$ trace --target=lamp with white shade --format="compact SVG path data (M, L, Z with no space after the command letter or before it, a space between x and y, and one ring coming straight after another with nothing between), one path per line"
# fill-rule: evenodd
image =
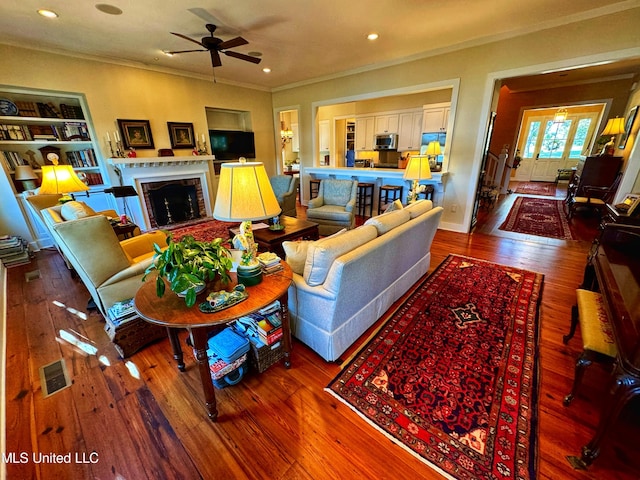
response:
M238 281L249 286L260 283L262 276L261 268L256 258L256 247L250 227L250 221L270 219L277 216L281 213L281 209L273 190L264 166L261 162L248 162L242 157L238 163L225 163L221 164L219 183L213 215L215 219L223 221L236 221L243 222L241 233L234 238L234 247L238 241L245 252L237 271Z
M34 180L38 178L31 166L27 165L19 165L15 167L15 180L22 182L23 188L25 190L32 190L36 188Z
M406 180L413 180L412 188L406 200L410 203L417 200L418 194L420 193L421 189L424 190L425 186L419 186L419 180L426 180L432 178L429 163L430 161L428 157L422 156L414 156L409 159L408 164L404 172L403 178Z
M47 158L53 165L44 165L42 168L42 181L39 194L62 194L63 196L59 201L64 202L73 199L72 193L75 192L90 190L88 186L82 182L73 169L72 165L58 165L59 156L54 153L48 153Z
M605 144L602 151L602 155L613 155L615 148L615 138L617 135L625 132L624 127L625 119L620 117L614 117L616 118L609 119L601 135L606 136L611 136L610 141Z

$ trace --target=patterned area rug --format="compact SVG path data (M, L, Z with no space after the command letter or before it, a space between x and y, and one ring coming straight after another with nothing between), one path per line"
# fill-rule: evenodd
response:
M516 188L515 193L529 194L531 195L556 196L556 186L554 183L538 182L527 182L525 183L520 183Z
M462 256L450 255L411 295L407 301L394 312L375 336L361 349L326 389L395 442L448 478L459 479L532 479L536 477L536 445L538 361L537 343L538 327L537 317L543 279L541 274Z
M527 197L517 197L506 219L498 229L508 231L538 236L568 240L573 240L569 225L564 213L563 200L546 199Z
M184 224L174 227L163 227L162 229L172 233L174 240L178 240L186 235L192 235L197 241L211 241L217 238L221 238L225 240L230 239L228 228L238 226L238 222L224 222L208 218L210 219L201 219L188 224Z

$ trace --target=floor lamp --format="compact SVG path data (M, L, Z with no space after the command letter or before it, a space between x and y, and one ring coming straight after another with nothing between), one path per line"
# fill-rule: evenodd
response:
M123 202L124 215L128 222L130 217L127 206L127 202L126 198L129 197L137 196L137 192L135 190L132 186L115 186L104 190L108 194L112 194L116 198L122 198ZM125 222L120 221L124 224Z

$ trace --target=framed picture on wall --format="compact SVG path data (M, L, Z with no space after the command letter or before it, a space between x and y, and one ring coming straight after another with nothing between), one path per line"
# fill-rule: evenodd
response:
M195 148L195 143L193 123L187 123L167 122L172 149L191 148Z
M117 121L122 137L122 142L125 149L131 148L142 149L154 149L154 144L150 127L150 122L147 120L132 120L118 119Z
M625 124L625 130L621 137L619 147L620 149L624 149L626 145L628 137L630 133L634 123L636 116L637 116L638 106L634 106L629 112L626 119Z

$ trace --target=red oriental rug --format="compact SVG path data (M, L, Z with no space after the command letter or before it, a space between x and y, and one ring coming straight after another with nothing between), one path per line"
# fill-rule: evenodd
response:
M506 219L498 229L508 231L526 234L568 240L573 240L569 225L564 213L563 200L534 198L532 197L517 197Z
M326 389L376 428L441 474L454 479L532 479L536 477L536 446L538 367L538 308L543 280L542 274L467 257L450 255L407 299L354 357Z
M221 238L228 241L230 238L228 228L238 226L238 222L224 222L209 218L195 221L194 222L173 227L165 226L161 228L172 234L175 241L187 235L192 235L197 241L211 241L217 238Z
M531 195L556 196L556 183L536 182L527 182L525 183L520 183L516 188L515 193L529 194Z

